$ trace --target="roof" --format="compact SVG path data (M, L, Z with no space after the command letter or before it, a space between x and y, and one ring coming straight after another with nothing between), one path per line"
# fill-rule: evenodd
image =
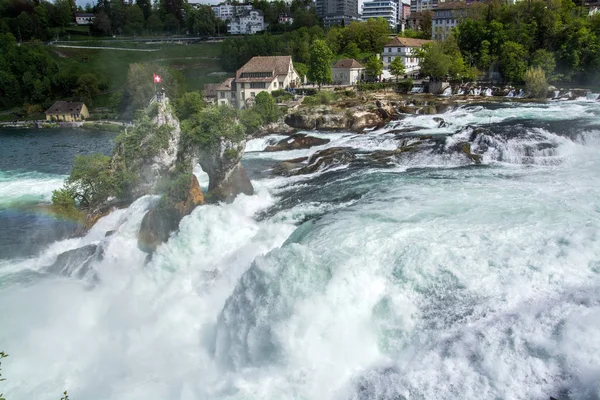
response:
M419 19L423 18L425 12L421 11L417 11L419 12L411 12L409 16L412 19Z
M363 67L359 62L354 59L342 59L337 62L333 67L334 68L363 68Z
M257 56L250 60L236 72L236 81L242 82L251 81L263 81L270 82L278 75L287 75L289 71L289 68L292 63L292 59L291 56ZM242 73L265 73L267 72L271 72L273 76L263 77L241 78Z
M76 13L75 16L78 17L93 17L96 15L92 13Z
M261 16L263 16L264 15L262 10L256 9L247 9L245 10L236 16L239 18L240 17L245 17L250 16L251 13L257 13Z
M82 109L84 106L84 102L76 102L56 101L44 114L77 114L81 113Z
M229 78L222 82L222 83L217 85L216 90L219 91L231 91L232 89L234 78Z
M204 96L207 97L215 97L216 95L216 91L219 85L220 84L204 84L203 91Z
M433 40L418 39L401 37L395 37L392 41L383 47L421 47L425 44L433 42Z

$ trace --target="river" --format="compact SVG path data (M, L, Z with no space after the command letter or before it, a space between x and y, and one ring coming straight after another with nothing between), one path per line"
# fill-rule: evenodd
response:
M11 355L3 360L1 390L9 400L57 399L66 388L71 399L332 399L380 400L413 399L600 399L600 108L599 102L584 99L541 104L468 105L443 114L446 128L429 115L411 116L368 134L311 132L332 141L318 148L270 153L261 152L273 139L251 139L243 160L257 194L239 197L231 204L201 206L181 221L180 230L149 259L137 247L136 234L144 213L157 199L148 195L100 220L85 237L27 242L35 229L55 230L56 222L40 215L31 229L20 230L20 216L10 225L3 213L19 213L28 204L50 201L51 190L59 186L75 153L110 152L110 134L49 131L1 132L0 165L3 234L0 239L0 348ZM466 164L455 157L421 153L400 164L378 168L344 164L306 176L274 177L269 171L277 161L310 155L322 148L344 146L364 151L396 149L399 138L390 128L427 135L465 134L480 128L481 165ZM93 265L93 273L81 277L50 274L46 269L61 252L94 243L102 247L104 256ZM201 185L206 186L206 177L198 170Z

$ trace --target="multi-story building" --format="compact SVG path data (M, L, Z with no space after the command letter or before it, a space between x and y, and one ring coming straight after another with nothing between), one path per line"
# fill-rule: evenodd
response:
M471 2L467 3L463 2L450 2L441 4L433 11L432 24L432 39L439 40L445 40L452 32L453 28L457 26L462 19L468 17L469 9L483 3L479 2Z
M398 19L405 22L409 19L411 12L411 8L410 4L402 3L401 3L398 12L399 10L399 15Z
M264 91L271 92L277 90L297 87L301 82L300 77L296 70L294 69L291 56L269 56L267 57L254 57L238 70L237 70L235 78L230 78L221 84L214 88L214 95L212 92L211 100L220 105L228 104L238 108L243 108L252 104L254 99L257 94Z
M440 4L446 1L444 0L411 0L411 12L420 12L430 10L437 8L439 4Z
M219 4L211 6L212 9L216 17L222 20L229 20L234 17L246 11L252 10L253 7L252 4L247 4L235 5L224 3Z
M358 4L358 0L315 0L315 10L318 16L323 19L324 25L327 27L334 25L348 25L354 21L360 21L359 9Z
M228 34L254 34L261 31L264 31L266 27L264 20L263 12L260 10L247 10L237 16L232 18L227 25Z
M392 41L384 46L382 57L384 68L383 78L389 78L393 76L389 71L390 63L397 57L401 57L404 65L406 74L414 74L420 70L420 58L416 55L417 50L427 43L434 42L431 40L415 39L411 38L395 37Z
M422 28L422 26L424 18L424 12L413 12L411 8L410 16L406 19L408 27L416 31L420 31Z
M398 4L397 0L375 0L371 1L368 1L363 4L362 17L363 22L373 18L383 18L387 20L390 28L395 29L399 22L398 19Z

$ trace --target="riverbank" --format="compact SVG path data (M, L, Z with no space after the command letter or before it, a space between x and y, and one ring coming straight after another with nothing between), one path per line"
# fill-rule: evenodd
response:
M133 124L129 121L109 121L105 120L91 121L67 122L52 122L45 120L30 120L26 121L6 122L0 122L0 128L17 129L68 129L81 129L99 131L119 132L124 128Z

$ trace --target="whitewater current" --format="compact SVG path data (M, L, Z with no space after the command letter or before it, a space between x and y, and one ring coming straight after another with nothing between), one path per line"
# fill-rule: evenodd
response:
M85 236L49 242L32 255L0 257L0 349L11 355L2 361L1 391L8 400L57 399L65 389L72 400L145 399L299 399L379 399L600 399L600 102L584 100L538 104L468 105L438 116L412 115L367 134L310 132L332 142L306 150L262 152L284 135L250 140L243 160L257 194L239 197L231 204L200 206L181 221L179 231L150 258L137 248L137 234L143 215L158 198L150 195L101 219ZM405 133L443 136L447 147L471 135L474 128L483 131L470 146L484 157L481 166L447 155L425 153L383 168L340 165L304 176L276 177L269 172L277 161L310 155L323 148L344 146L363 152L395 149ZM45 202L64 174L0 173L0 206L32 197ZM86 275L52 274L46 270L62 252L95 243L103 252ZM197 169L202 187L207 187L207 176ZM442 117L448 125L442 128L434 117Z

